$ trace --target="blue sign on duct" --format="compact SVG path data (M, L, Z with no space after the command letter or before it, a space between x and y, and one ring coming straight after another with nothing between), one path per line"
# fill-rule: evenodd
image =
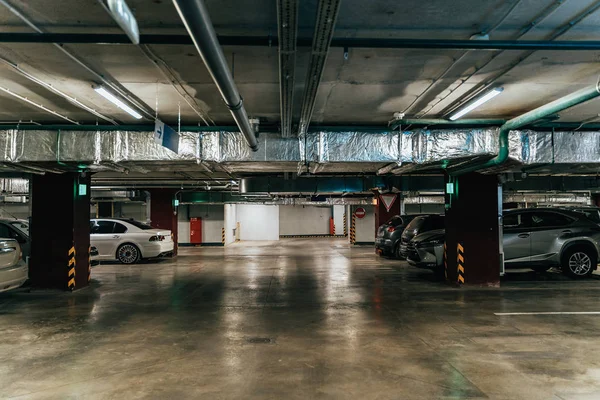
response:
M167 148L176 153L178 153L179 141L179 133L172 128L167 125L163 122L157 119L155 123L154 140L157 144L159 144Z

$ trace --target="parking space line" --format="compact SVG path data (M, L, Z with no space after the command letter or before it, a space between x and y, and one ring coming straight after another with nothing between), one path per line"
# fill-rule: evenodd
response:
M600 311L589 311L585 312L516 312L498 313L494 313L494 315L499 316L509 316L532 315L600 315Z

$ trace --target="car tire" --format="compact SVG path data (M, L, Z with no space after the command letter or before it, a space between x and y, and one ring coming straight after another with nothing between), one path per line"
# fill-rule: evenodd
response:
M397 259L402 260L406 259L401 255L400 248L400 243L397 243L395 247L393 252L393 256Z
M134 264L138 262L141 258L141 253L138 247L130 243L126 243L119 246L116 256L117 260L123 264Z
M594 251L586 247L577 246L569 249L565 252L562 258L562 270L564 274L573 278L582 278L589 277L593 272L597 265L597 256Z
M551 267L551 266L547 265L549 266L537 266L530 268L534 271L538 273L543 273L548 271Z

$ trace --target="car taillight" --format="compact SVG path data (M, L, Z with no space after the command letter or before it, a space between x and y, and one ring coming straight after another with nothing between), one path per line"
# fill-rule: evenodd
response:
M391 226L387 228L387 231L391 233L395 231L395 227Z
M151 236L149 240L149 241L153 242L156 241L162 241L166 238L164 236L160 235L154 235L156 236Z

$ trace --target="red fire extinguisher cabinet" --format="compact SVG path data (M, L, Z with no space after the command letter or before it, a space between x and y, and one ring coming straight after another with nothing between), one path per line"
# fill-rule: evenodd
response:
M202 219L200 218L190 218L190 243L193 244L201 244L202 242Z

